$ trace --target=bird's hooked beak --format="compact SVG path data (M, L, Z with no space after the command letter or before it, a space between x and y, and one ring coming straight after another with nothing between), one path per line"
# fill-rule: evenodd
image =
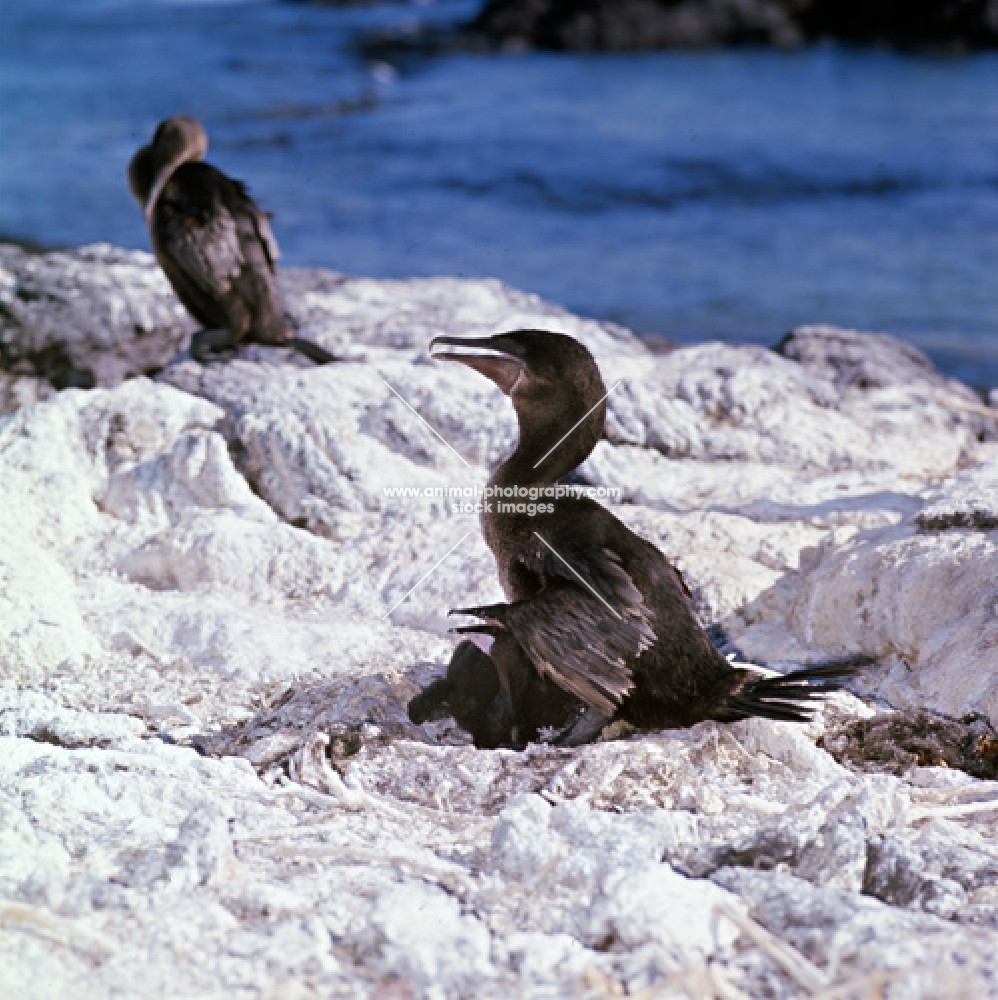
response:
M505 395L509 396L517 381L527 368L524 360L518 355L522 350L517 342L501 334L493 337L479 338L436 337L429 345L431 357L441 360L457 361L474 369L494 382Z

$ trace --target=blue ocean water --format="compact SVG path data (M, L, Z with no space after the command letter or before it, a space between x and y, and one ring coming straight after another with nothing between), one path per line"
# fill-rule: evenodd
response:
M378 276L452 274L496 276L582 313L616 320L640 332L686 341L713 338L771 344L795 324L825 322L896 333L926 349L942 369L977 386L998 386L998 54L939 58L828 46L794 52L752 50L626 55L450 55L389 66L363 57L356 39L376 28L468 17L480 4L459 0L339 8L279 2L163 2L159 0L5 0L0 23L0 233L47 244L72 245L99 240L147 248L141 217L124 184L128 159L164 116L186 112L204 120L211 136L210 161L247 184L274 219L285 262Z

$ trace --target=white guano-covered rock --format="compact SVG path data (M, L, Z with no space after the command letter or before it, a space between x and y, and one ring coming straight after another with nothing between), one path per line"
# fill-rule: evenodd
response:
M934 766L897 774L855 773L821 748L822 734L891 706L998 718L998 413L895 339L818 326L796 330L774 351L709 343L653 355L621 328L580 318L494 281L374 281L314 271L285 272L280 285L300 331L348 360L319 369L281 350L247 346L233 363L199 367L184 352L190 325L149 255L100 246L42 256L0 247L0 511L0 997L399 998L663 996L988 996L998 991L998 784ZM502 596L474 512L463 509L516 437L509 401L472 371L431 362L425 348L435 334L475 335L526 326L568 331L594 350L610 393L606 438L578 472L618 516L678 564L726 651L778 667L862 654L874 662L807 727L761 720L615 738L573 750L478 751L451 722L412 726L405 703L444 668L452 648L446 611Z

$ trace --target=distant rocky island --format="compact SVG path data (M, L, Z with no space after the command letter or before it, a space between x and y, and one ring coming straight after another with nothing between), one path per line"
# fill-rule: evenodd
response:
M829 38L855 43L990 49L998 45L998 2L994 0L916 0L907 3L902 0L490 0L469 29L502 48L538 48L574 51L618 51L748 44L793 47Z

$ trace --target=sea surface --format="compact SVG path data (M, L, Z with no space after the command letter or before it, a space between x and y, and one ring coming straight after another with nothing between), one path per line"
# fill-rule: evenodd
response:
M998 386L998 54L931 56L827 46L793 52L752 49L625 55L448 55L387 61L368 55L359 43L371 31L467 18L480 4L461 0L339 8L280 2L164 2L160 0L4 0L0 21L0 233L50 246L101 241L148 248L148 237L124 179L129 158L164 116L185 112L203 119L211 137L210 161L246 183L271 213L285 262L374 276L492 275L588 315L612 319L642 333L684 341L712 339L773 344L794 325L818 321L894 333L924 348L943 370L977 386Z

